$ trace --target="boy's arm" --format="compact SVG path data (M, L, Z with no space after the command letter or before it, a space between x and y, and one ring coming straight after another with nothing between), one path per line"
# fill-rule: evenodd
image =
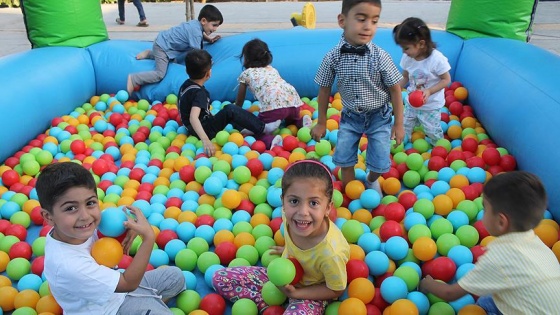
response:
M394 124L392 130L391 138L396 140L396 145L400 145L404 138L403 113L404 109L400 84L395 84L389 88L391 98L391 102L393 107L394 120Z
M401 89L405 89L407 85L409 82L409 75L408 71L404 70L403 69L402 75L403 77L401 81L399 81L399 84Z
M426 276L420 283L420 291L426 294L431 293L442 299L446 301L454 301L469 293L463 289L459 284L448 284L444 282L437 281L430 276Z
M137 251L131 263L121 275L118 283L115 292L131 292L138 288L146 270L155 240L155 234L150 224L142 213L142 211L135 207L127 206L123 211L129 211L134 216L127 215L128 220L124 223L126 228L134 231L142 237L142 242Z
M246 92L247 85L244 83L239 83L238 93L237 96L235 104L240 107L242 106L245 100Z
M189 117L189 121L194 130L199 137L202 141L204 145L204 152L209 156L213 156L215 152L215 148L214 145L209 138L203 128L201 123L199 119L201 108L193 106L191 109Z
M322 137L324 137L326 133L326 116L328 105L329 98L331 91L331 87L320 87L318 97L318 117L317 124L312 128L311 133L312 138L316 141L320 141Z

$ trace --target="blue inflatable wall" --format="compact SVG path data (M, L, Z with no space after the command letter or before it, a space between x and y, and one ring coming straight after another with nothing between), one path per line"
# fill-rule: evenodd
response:
M550 197L549 208L556 220L560 220L560 194L556 193L560 184L559 170L560 150L553 144L560 128L560 95L557 91L556 76L560 71L560 57L529 44L507 39L482 38L464 41L458 37L442 31L434 31L433 36L440 49L448 58L452 67L452 78L463 83L470 90L469 103L493 140L510 151L517 159L519 168L538 174L546 185ZM70 48L43 48L0 59L0 80L3 90L0 108L0 138L2 142L0 161L3 161L48 127L50 119L68 113L94 95L113 93L125 88L127 73L153 69L153 60L135 60L136 53L151 46L149 42L121 41L112 40L93 45L86 49ZM340 38L341 30L309 30L295 27L294 29L248 33L227 37L207 47L214 59L213 75L207 86L213 99L233 101L235 97L236 78L241 70L239 55L246 40L259 37L268 43L274 56L273 64L287 80L293 84L302 96L314 97L318 90L312 79L323 56ZM166 77L161 83L143 87L136 97L163 101L169 93L176 93L186 77L184 66L172 64ZM389 29L380 29L374 41L390 53L397 64L401 54L400 48L395 45Z

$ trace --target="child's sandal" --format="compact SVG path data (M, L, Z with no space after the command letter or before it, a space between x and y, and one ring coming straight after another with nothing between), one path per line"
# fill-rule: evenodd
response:
M144 20L140 21L137 25L139 27L145 27L149 26L148 22L146 21L148 20Z
M116 23L120 25L122 25L126 22L124 21L119 19L121 18L116 18Z

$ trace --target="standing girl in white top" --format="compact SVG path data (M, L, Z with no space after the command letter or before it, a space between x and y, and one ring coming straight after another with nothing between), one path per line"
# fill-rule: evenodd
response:
M433 145L444 136L440 123L441 119L440 110L445 105L444 90L451 82L449 61L437 48L431 37L430 28L419 18L409 17L393 29L394 40L403 49L403 55L399 64L403 70L403 80L399 83L404 89L408 83L407 91L410 93L416 90L422 90L424 104L419 107L413 107L409 104L405 104L404 123L405 135L410 139L414 128L418 123L422 126L429 142Z
M271 66L273 57L266 43L259 39L253 39L244 45L241 56L242 57L244 70L238 78L239 86L236 102L237 106L241 106L245 100L247 87L259 102L259 111L258 118L265 123L269 123L279 120L283 120L288 124L295 124L298 128L304 126L309 127L311 124L311 118L307 115L303 117L300 116L300 107L303 103L295 88L284 80L276 69ZM273 141L272 145L279 145L282 139L279 135Z

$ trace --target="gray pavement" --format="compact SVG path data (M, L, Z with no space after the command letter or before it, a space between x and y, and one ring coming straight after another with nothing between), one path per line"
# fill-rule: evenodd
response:
M250 31L291 28L290 16L294 12L301 12L305 2L220 2L212 4L219 8L224 16L224 24L218 29L217 34L227 36ZM144 7L150 26L146 28L136 27L138 17L136 9L131 2L126 4L126 25L117 25L114 19L118 16L116 4L102 4L102 10L104 19L111 39L128 39L153 41L159 31L167 29L185 20L185 3L181 1L176 2L144 3ZM416 16L426 21L431 28L444 30L451 2L446 0L394 0L392 1L383 1L383 8L380 23L380 27L392 27L410 16ZM560 55L560 1L542 1L538 4L533 27L534 32L530 43ZM0 57L28 50L32 47L27 39L21 10L16 8L0 8ZM341 9L341 1L325 1L321 2L313 2L316 12L317 28L337 28L336 18ZM196 2L194 7L197 15L203 4Z

